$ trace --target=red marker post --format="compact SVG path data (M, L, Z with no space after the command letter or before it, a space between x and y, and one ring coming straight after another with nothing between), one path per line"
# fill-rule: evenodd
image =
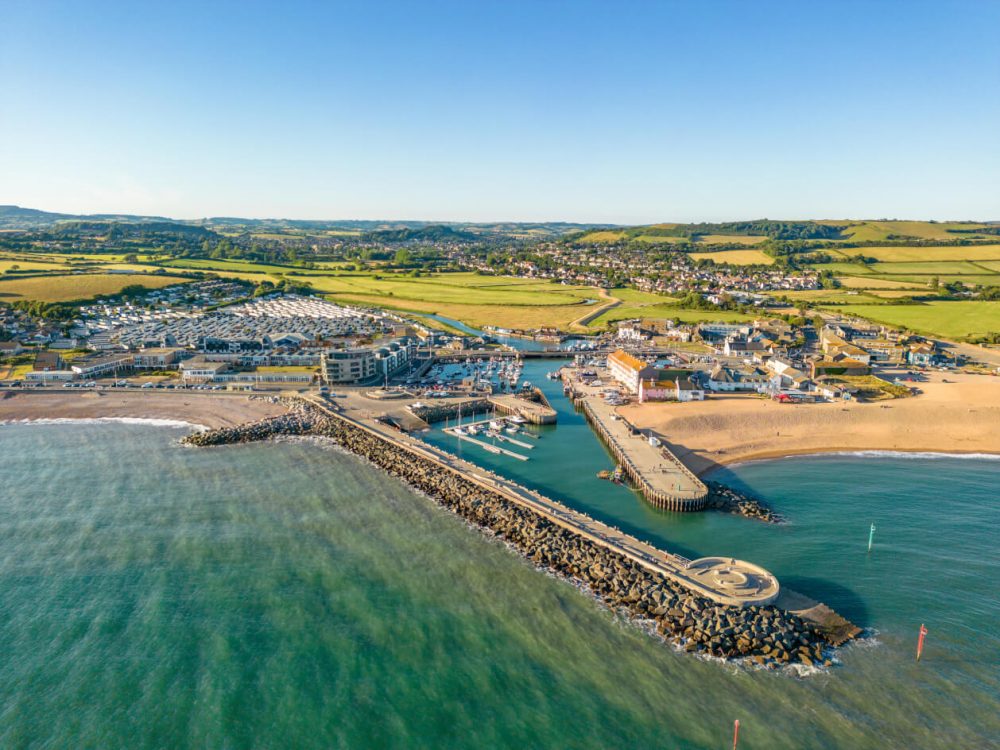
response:
M734 721L734 730L732 750L737 750L740 724L738 719Z
M921 658L924 645L925 636L928 634L928 630L925 628L924 624L921 624L919 632L917 651L916 655L916 659L918 662Z

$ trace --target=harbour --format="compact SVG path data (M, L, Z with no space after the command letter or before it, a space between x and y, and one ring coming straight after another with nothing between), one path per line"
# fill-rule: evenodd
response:
M521 461L528 461L528 456L504 448L496 443L508 443L531 451L535 446L530 443L515 438L502 432L510 429L509 425L516 425L516 422L500 421L496 419L488 419L457 426L444 428L444 432L470 444L476 445L491 453L506 455ZM480 435L493 441L493 443L479 437Z
M804 679L762 670L731 669L668 648L558 580L524 564L503 545L469 532L468 525L354 456L308 441L282 441L195 452L175 445L184 429L122 424L23 425L0 429L0 444L17 469L6 476L3 595L8 619L0 627L11 649L1 668L4 705L15 705L17 685L49 685L0 722L0 739L13 747L24 732L57 746L80 744L145 747L249 741L314 748L379 741L391 746L616 747L640 742L652 746L725 747L731 716L741 717L748 747L954 750L995 747L1000 688L989 657L998 642L996 603L989 590L989 530L998 522L991 499L1000 463L982 460L833 457L759 463L726 471L726 481L773 498L795 523L779 528L722 514L664 513L640 502L628 489L583 476L566 478L583 504L606 502L639 539L668 539L673 550L710 549L759 561L796 589L804 587L877 632L873 639L837 650L837 667ZM557 427L541 427L540 452L550 432L589 430L582 416L552 397L561 418ZM879 524L873 555L866 560L867 524L852 524L877 507ZM931 630L923 662L914 663L915 621ZM903 503L886 496L885 483L916 484ZM542 471L542 464L488 456L520 472ZM343 684L373 686L365 702L343 692ZM912 718L932 714L938 731L925 733ZM96 608L105 613L103 628L83 628ZM852 475L857 492L844 497L837 479ZM580 440L580 461L591 468L597 460ZM236 705L217 687L223 683L245 699ZM549 452L549 471L567 466ZM805 583L791 573L816 570ZM937 500L946 491L954 498L946 507Z

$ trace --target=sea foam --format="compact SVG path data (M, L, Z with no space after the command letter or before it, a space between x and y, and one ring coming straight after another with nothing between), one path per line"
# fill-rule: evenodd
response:
M22 425L89 424L107 424L111 423L194 429L201 431L208 429L205 425L174 419L126 417L61 418L44 418L4 420L0 420L0 425Z

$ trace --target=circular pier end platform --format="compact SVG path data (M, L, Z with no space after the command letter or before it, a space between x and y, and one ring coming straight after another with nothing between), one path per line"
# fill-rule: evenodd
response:
M738 606L763 605L769 604L776 600L780 593L780 586L775 576L760 566L742 560L720 557L705 557L686 564L684 574L696 581L706 590L709 597L721 603Z

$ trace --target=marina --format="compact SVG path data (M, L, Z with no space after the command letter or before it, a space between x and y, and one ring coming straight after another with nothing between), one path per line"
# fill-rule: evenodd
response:
M451 427L445 427L443 431L447 434L469 443L479 446L488 452L497 455L506 455L521 461L529 460L528 456L516 452L503 447L496 443L508 443L531 451L536 446L505 433L523 434L517 422L512 422L511 418L499 419L492 418Z

